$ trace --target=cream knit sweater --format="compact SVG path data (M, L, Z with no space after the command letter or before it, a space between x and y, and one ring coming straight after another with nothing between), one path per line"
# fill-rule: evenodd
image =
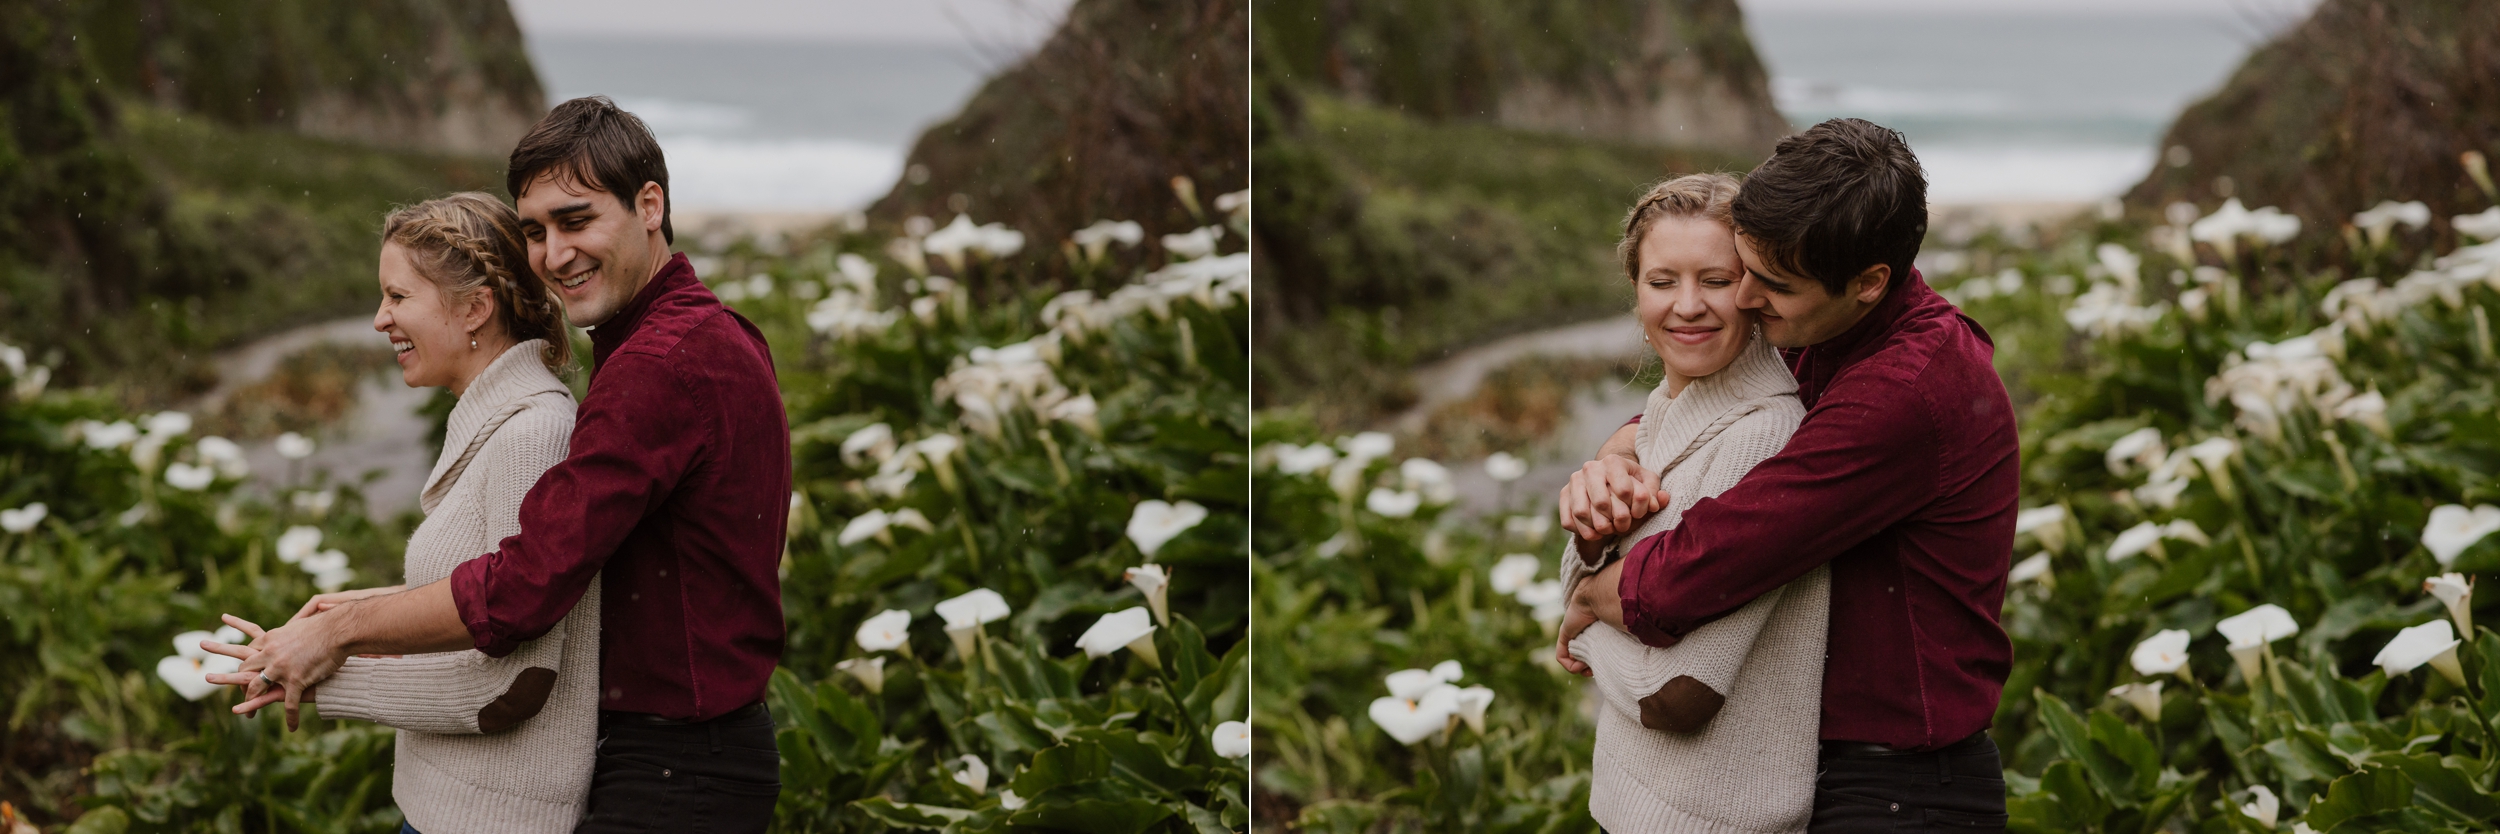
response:
M549 633L500 659L469 650L382 659L354 658L312 692L320 712L329 717L368 720L398 728L393 794L410 825L428 834L482 832L572 832L581 816L590 784L597 734L600 583L594 581L580 603ZM411 587L446 579L457 565L494 549L502 539L519 533L518 506L544 471L565 458L576 413L571 393L539 360L545 342L530 339L505 351L472 381L450 415L446 439L421 503L427 515L405 548L405 581Z
M1590 812L1608 831L1623 834L1659 832L1804 832L1812 812L1829 594L1828 568L1819 568L1692 632L1671 648L1653 648L1615 627L1595 623L1572 641L1570 651L1592 667L1599 712ZM1631 543L1674 527L1688 508L1735 485L1750 469L1783 448L1804 417L1795 381L1773 349L1756 333L1728 368L1690 383L1672 398L1663 382L1650 396L1636 438L1642 465L1659 470L1672 502L1621 541ZM1651 729L1643 724L1644 697L1684 705L1664 712L1700 726L1694 733ZM1566 546L1563 574L1566 589L1594 570Z

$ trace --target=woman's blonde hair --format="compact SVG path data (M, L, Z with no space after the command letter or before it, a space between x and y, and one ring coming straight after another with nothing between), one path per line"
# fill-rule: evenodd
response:
M1617 248L1617 255L1628 280L1638 280L1639 250L1647 233L1657 220L1666 217L1696 217L1715 221L1733 229L1732 206L1739 189L1739 182L1735 177L1722 173L1704 173L1676 177L1657 183L1634 206L1626 215L1623 233Z
M395 209L385 218L382 237L386 244L398 244L407 252L417 271L437 286L453 303L471 303L481 291L489 293L496 303L496 318L516 343L537 338L546 343L541 360L551 370L563 372L572 362L572 348L562 304L545 283L527 271L527 247L516 212L493 196L479 192L462 192Z

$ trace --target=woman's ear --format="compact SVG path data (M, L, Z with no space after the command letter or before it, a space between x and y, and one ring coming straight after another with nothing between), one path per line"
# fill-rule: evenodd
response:
M490 288L482 286L472 294L470 302L459 317L463 330L473 339L480 338L487 327L494 319L497 311L497 300Z

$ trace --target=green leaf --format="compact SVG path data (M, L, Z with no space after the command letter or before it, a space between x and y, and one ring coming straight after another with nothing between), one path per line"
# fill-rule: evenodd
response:
M1060 786L1104 779L1111 775L1112 758L1102 745L1093 742L1075 741L1048 748L1038 753L1009 784L1021 796L1031 799Z
M949 807L895 802L884 797L873 797L852 802L851 806L864 812L872 818L889 825L905 828L939 830L973 815L973 811Z
M87 811L73 824L62 832L65 834L125 834L130 826L130 818L121 808L106 806Z
M2338 826L2376 814L2400 810L2412 804L2414 787L2403 772L2393 767L2374 766L2331 782L2325 796L2314 798L2303 820L2322 834L2334 832Z
M1011 823L1099 834L1138 834L1173 814L1173 808L1105 782L1096 781L1059 786L1029 799L1028 804L1008 818Z
M2479 785L2476 776L2480 766L2474 761L2453 756L2444 758L2429 754L2412 755L2381 755L2375 761L2396 767L2412 783L2414 803L2458 823L2483 824L2500 815L2500 801Z

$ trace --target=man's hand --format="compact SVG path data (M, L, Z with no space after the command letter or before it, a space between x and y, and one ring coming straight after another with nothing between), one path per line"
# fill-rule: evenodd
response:
M1583 540L1596 540L1633 531L1641 520L1667 506L1670 495L1660 489L1660 476L1630 458L1610 455L1584 464L1560 492L1558 506L1561 526Z
M258 710L287 697L287 690L283 687L271 687L256 697L247 695L246 700L232 709L235 714L250 716L256 714ZM248 663L260 653L258 648L209 640L200 644L204 650L234 658ZM209 673L203 677L208 683L249 688L260 681L260 673L239 671L232 673ZM256 624L232 615L223 615L222 619L256 641L264 637L266 633ZM303 700L311 700L310 688L306 688Z
M1592 623L1602 622L1620 629L1624 626L1618 587L1624 563L1619 559L1602 570L1579 581L1570 593L1566 613L1558 634L1557 661L1568 671L1586 677L1593 673L1587 665L1570 654L1569 643Z
M227 653L243 661L240 671L216 682L225 683L243 677L246 701L235 708L236 714L244 714L283 700L289 730L297 729L305 693L338 670L348 656L337 626L343 622L340 616L315 616L291 622L281 628L264 632L255 625L227 614L225 620L254 638L249 657Z

